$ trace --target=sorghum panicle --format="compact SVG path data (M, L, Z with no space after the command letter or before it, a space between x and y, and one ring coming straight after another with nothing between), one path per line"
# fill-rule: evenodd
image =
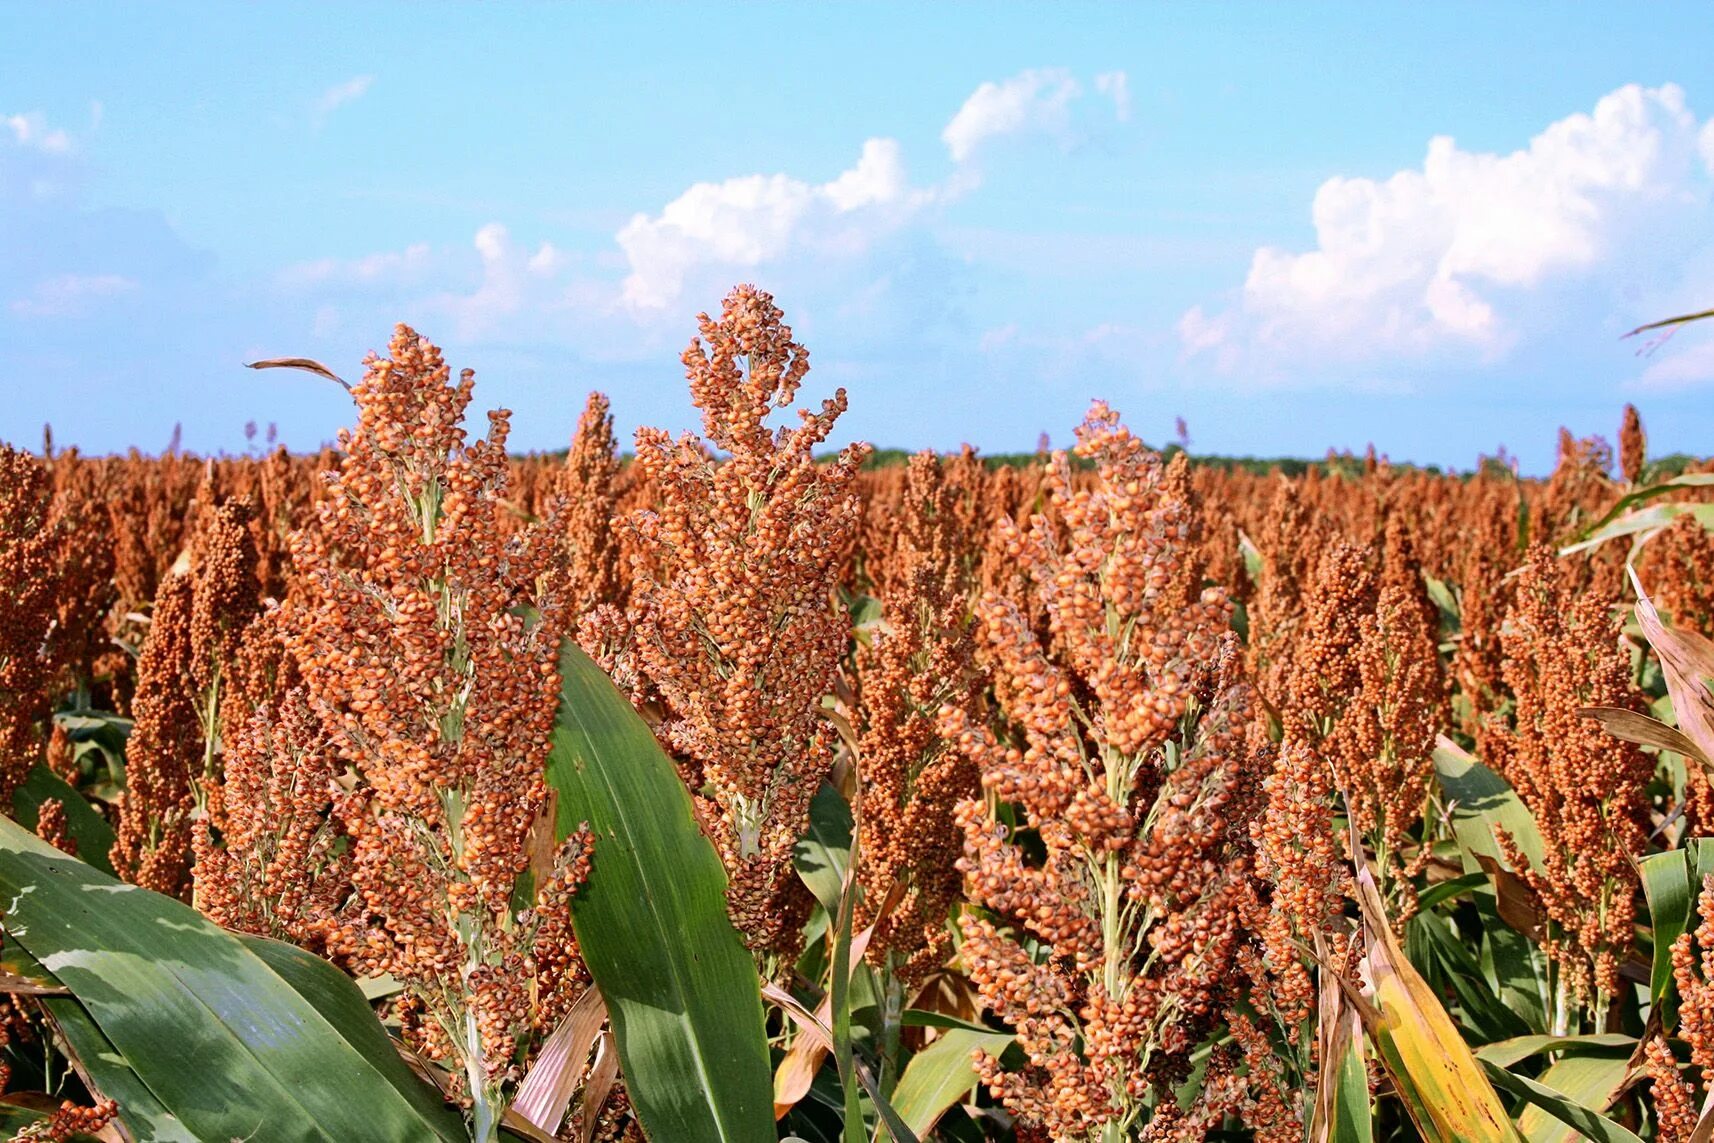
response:
M638 673L659 693L667 714L657 733L684 764L692 791L706 787L716 846L728 871L731 916L752 949L790 955L795 949L810 900L791 863L791 849L807 828L810 800L832 762L832 728L820 714L821 698L833 692L849 624L831 596L858 508L856 476L867 446L849 446L825 466L812 457L847 406L842 389L816 413L800 410L800 425L772 431L765 422L771 411L791 405L810 363L768 294L741 285L725 298L720 319L700 316L700 333L683 355L693 401L701 411L708 444L687 433L677 441L649 427L637 432L637 463L655 486L659 509L633 512L626 521L637 542L632 564L631 648ZM729 454L716 462L708 446Z
M321 748L354 774L354 788L333 802L339 825L350 838L350 876L357 903L327 932L327 950L360 971L393 973L420 1014L417 1040L434 1057L456 1059L476 1119L488 1129L531 1041L584 986L570 931L567 897L587 871L587 837L574 833L560 849L531 909L516 913L511 900L532 857L527 842L547 804L544 765L557 702L558 601L540 596L556 544L544 530L534 527L501 541L508 414L492 412L487 439L467 444L461 423L475 383L468 369L454 385L438 350L406 326L397 327L386 358L370 355L365 378L354 388L358 426L341 436L345 454L319 507L319 528L294 536L293 555L301 591L286 604L282 627L326 748L307 727L274 751L308 747L312 774L326 764ZM308 816L319 814L319 792L304 787Z
M1044 485L1061 525L1037 513L1027 533L1005 527L1008 553L1025 564L1048 623L1046 646L1013 600L988 592L978 612L1007 738L953 707L943 711L942 727L978 765L987 797L960 805L967 896L999 917L964 914L962 958L983 1002L1016 1029L1029 1066L1011 1073L990 1056L977 1057L982 1077L1009 1109L1058 1140L1086 1140L1142 1124L1188 1071L1190 1056L1223 1020L1238 975L1233 970L1247 936L1240 917L1255 906L1246 823L1257 807L1253 762L1244 746L1248 692L1237 676L1241 660L1226 631L1231 608L1218 588L1204 590L1196 563L1196 514L1182 457L1167 469L1098 402L1078 432L1077 453L1095 463L1093 480L1075 490L1067 457L1057 455ZM1190 1113L1162 1112L1160 1131L1191 1137L1245 1103L1247 1086L1208 1086ZM1019 829L1033 832L1046 856L1035 860L997 815L1002 803L1016 807ZM1215 1049L1215 1075L1230 1064L1234 1049ZM1026 934L1045 946L1041 959L1025 951Z

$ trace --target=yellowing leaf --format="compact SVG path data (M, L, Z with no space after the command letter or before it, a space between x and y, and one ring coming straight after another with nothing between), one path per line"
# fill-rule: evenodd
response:
M1361 1013L1367 1029L1400 1097L1421 1135L1431 1143L1519 1143L1521 1138L1490 1081L1429 985L1409 962L1391 930L1380 893L1368 868L1358 867L1356 883L1364 921L1366 996L1372 1009Z

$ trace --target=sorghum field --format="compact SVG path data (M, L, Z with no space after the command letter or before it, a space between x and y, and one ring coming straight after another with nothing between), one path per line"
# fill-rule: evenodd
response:
M564 456L509 455L504 411L473 428L474 380L404 325L352 386L351 428L321 455L101 457L0 448L0 753L4 1126L11 1139L864 1141L1375 1140L1702 1140L1714 1136L1714 695L1714 466L1649 457L1637 411L1626 407L1616 444L1564 434L1550 479L1521 479L1504 456L1446 475L1345 455L1285 472L1158 455L1096 402L1067 452L990 462L972 451L881 465L864 447L822 449L849 398L807 401L809 358L767 293L739 286L682 357L700 427L615 440L607 398L591 393Z

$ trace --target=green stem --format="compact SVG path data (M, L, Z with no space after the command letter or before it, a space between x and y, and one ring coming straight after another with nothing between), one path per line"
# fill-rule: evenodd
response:
M858 851L854 839L851 859L853 867L846 889L839 903L834 949L831 1000L832 1031L836 1061L843 1092L845 1121L843 1135L845 1143L867 1143L862 1112L859 1082L856 1076L850 1021L849 986L853 921L857 882L853 873Z
M882 1069L880 1087L884 1096L891 1098L898 1077L898 1061L902 1031L903 983L896 974L893 954L889 951L883 973L882 1039Z

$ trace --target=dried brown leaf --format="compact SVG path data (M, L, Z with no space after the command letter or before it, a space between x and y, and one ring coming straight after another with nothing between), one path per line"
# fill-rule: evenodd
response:
M544 1044L519 1087L510 1109L551 1136L557 1132L588 1069L591 1048L596 1044L607 1016L607 1009L599 989L591 985L576 1001L564 1019Z

